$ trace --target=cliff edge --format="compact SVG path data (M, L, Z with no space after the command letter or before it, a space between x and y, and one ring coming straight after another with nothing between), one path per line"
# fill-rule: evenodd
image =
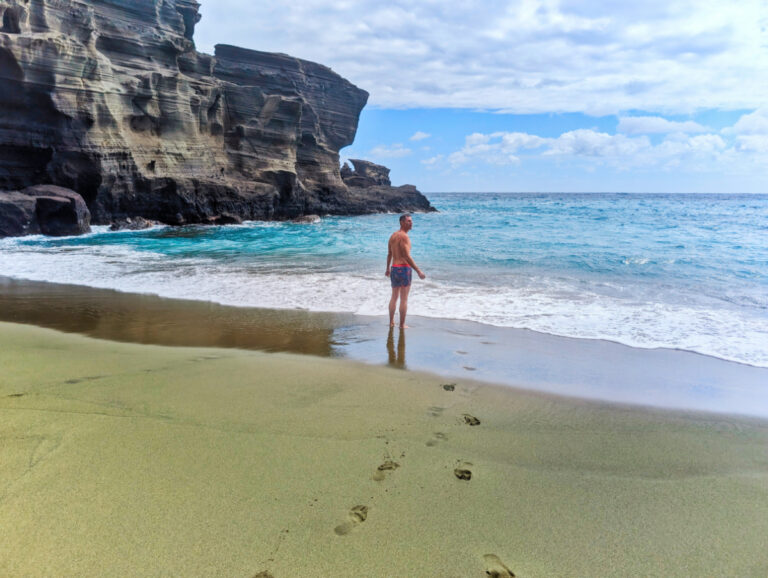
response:
M338 151L353 142L360 113L369 95L324 66L284 55L218 45L213 56L196 52L193 40L194 27L200 18L195 0L11 0L0 3L0 191L19 190L42 184L64 187L80 193L96 225L136 216L171 224L218 222L223 217L241 219L286 219L308 214L357 214L390 210L434 210L417 190L404 196L400 188L387 186L360 187L341 178Z

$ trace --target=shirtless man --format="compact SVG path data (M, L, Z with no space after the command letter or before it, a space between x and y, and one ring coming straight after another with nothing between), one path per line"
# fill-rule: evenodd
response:
M420 279L425 279L425 275L418 267L410 256L411 243L408 233L412 228L413 224L411 215L405 214L400 217L400 229L391 235L389 240L387 262L385 275L391 278L392 293L389 308L390 327L394 327L394 317L398 298L400 302L400 328L407 328L405 321L407 310L407 302L411 284L412 269L416 271Z

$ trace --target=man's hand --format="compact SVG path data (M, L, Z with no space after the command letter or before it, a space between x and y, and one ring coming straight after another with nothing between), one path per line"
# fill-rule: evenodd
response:
M419 271L417 271L419 278L423 280L424 278L425 280L426 276L420 269Z
M390 268L388 267L385 272L385 276L389 277L390 275Z

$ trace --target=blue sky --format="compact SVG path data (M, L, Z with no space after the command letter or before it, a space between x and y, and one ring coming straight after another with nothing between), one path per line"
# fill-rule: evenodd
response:
M342 151L342 158L363 158L389 166L394 184L412 183L424 191L768 192L768 3L764 0L646 0L640 3L590 0L463 0L392 0L384 3L372 0L294 0L290 5L253 3L242 0L201 0L202 19L194 35L198 49L210 53L217 42L288 54L325 64L371 94L362 115L355 143Z

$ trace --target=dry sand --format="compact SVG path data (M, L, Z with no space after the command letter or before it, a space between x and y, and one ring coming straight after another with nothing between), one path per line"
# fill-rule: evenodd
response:
M176 348L108 342L29 326L0 324L0 576L328 576L476 577L505 574L507 568L517 576L768 576L768 422L720 415L674 413L577 401L461 380L448 388L445 378L314 357L220 349Z

